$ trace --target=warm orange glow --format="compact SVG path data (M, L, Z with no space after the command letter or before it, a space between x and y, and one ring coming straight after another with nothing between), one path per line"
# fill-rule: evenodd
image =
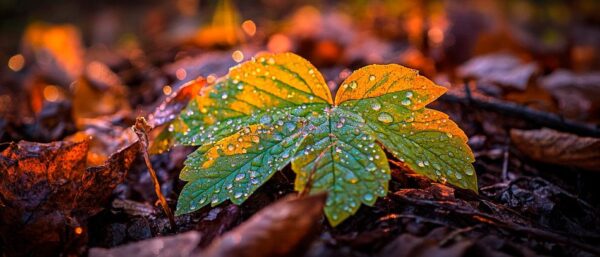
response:
M187 77L187 73L185 69L181 68L180 68L176 70L176 76L178 80L183 80Z
M44 99L48 101L53 102L58 101L61 97L61 92L60 92L58 87L53 85L48 85L44 87L43 92Z
M84 67L83 58L84 53L80 34L78 29L71 25L51 25L38 23L27 26L23 40L25 49L29 49L40 56L39 62L48 63L54 59L67 73L71 78L75 78L80 75Z
M444 32L439 28L434 27L434 28L429 29L428 34L428 36L430 40L434 45L438 45L442 43L444 39Z
M18 54L11 57L8 62L8 67L12 70L16 72L20 71L24 66L25 62L25 59L22 54Z
M276 34L272 36L271 36L268 43L267 47L271 52L275 53L279 53L283 52L290 51L292 47L292 43L290 39L286 36L282 34Z
M172 92L172 87L168 85L165 85L162 89L164 95L170 95Z
M251 20L247 20L242 23L242 28L245 33L251 37L255 35L256 31L256 24Z
M243 61L244 57L244 55L242 51L238 50L237 50L232 53L232 58L234 61L239 63L239 62Z
M83 228L78 226L78 228L77 226L74 230L74 233L77 235L81 235L83 232Z

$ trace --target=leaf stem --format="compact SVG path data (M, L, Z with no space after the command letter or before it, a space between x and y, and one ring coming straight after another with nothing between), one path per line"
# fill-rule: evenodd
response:
M152 178L156 194L164 211L168 218L172 229L175 229L176 225L174 217L172 212L167 203L166 199L162 193L161 190L160 184L156 175L156 173L151 164L148 152L148 139L147 132L153 128L146 122L146 120L142 117L138 117L134 126L133 125L133 129L140 141L140 146L142 154L144 158L145 163Z

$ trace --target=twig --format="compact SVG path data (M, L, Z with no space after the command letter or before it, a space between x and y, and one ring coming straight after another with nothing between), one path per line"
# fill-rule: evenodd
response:
M172 229L175 229L176 225L174 217L161 190L160 184L156 175L156 173L151 164L148 152L148 138L147 133L151 128L143 117L138 117L134 126L133 129L140 141L141 152L142 152L146 165L152 178L156 194L164 211L168 218Z
M486 223L524 234L524 235L533 236L565 245L571 245L588 252L600 255L600 249L590 245L577 241L573 240L568 237L552 232L545 231L540 229L523 226L510 221L501 219L475 210L459 209L462 207L445 204L448 202L446 201L437 201L418 199L397 194L390 194L392 196L409 203L415 204L428 207L436 207L472 218L474 221Z
M509 180L508 173L509 158L510 154L509 155L510 143L510 136L507 136L506 139L506 143L503 150L504 151L503 156L503 160L501 177L502 181L507 181Z
M459 103L468 106L470 106L485 110L501 113L511 117L517 117L525 120L529 123L579 135L586 136L600 137L600 129L595 127L565 119L558 115L546 112L539 111L517 104L491 98L476 95L469 91L469 94L450 91L439 98L439 100L451 103Z

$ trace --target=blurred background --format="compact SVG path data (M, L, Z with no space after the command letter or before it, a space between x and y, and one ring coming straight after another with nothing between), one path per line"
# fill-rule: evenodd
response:
M4 64L0 68L0 127L18 127L36 122L46 105L53 106L52 110L70 112L74 128L80 127L89 118L121 112L142 113L164 96L170 94L187 81L202 76L212 79L225 74L230 66L247 59L260 51L282 52L293 51L307 58L323 72L332 89L355 68L374 63L397 63L414 68L438 83L449 87L471 81L478 93L519 103L585 122L597 122L600 96L598 69L600 64L600 2L592 0L563 1L541 0L517 1L468 0L426 1L363 0L339 1L262 0L258 1L224 0L178 0L168 1L146 0L119 1L115 0L81 1L71 0L39 1L1 0L0 5L0 62ZM2 139L28 138L46 141L70 134L61 128L47 135L9 133L0 129Z

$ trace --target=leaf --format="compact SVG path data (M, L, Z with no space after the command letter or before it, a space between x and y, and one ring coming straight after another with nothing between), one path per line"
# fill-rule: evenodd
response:
M219 0L217 6L213 15L211 24L202 28L197 34L195 41L199 46L205 47L209 47L218 46L216 47L231 46L240 42L243 36L239 27L239 18L240 14L234 5L231 0Z
M214 206L228 199L239 205L276 172L291 162L296 174L295 189L302 192L310 182L310 193L327 192L328 196L325 212L331 224L335 226L357 211L361 204L373 205L378 197L386 196L390 172L383 146L412 169L435 180L446 181L460 187L477 190L476 179L472 165L474 158L466 143L467 137L445 114L423 107L445 92L444 88L437 86L413 70L396 65L371 65L354 72L342 85L334 102L323 78L309 62L292 53L260 55L231 69L229 74L214 84L203 88L198 96L184 109L172 128L178 144L201 146L186 161L180 178L188 182L181 193L176 214L191 212L209 204Z
M91 248L89 254L90 257L101 257L105 256L120 257L136 256L141 257L167 256L174 257L186 257L191 256L192 253L196 248L202 237L201 234L195 231L190 231L183 233L174 235L159 237L124 245L109 249L101 248Z
M301 243L307 239L315 231L315 227L322 216L322 210L325 200L325 194L321 194L312 196L299 198L292 197L288 197L273 203L251 217L249 220L212 242L210 246L201 253L200 256L221 257L266 256L288 256L294 253L301 255L303 249L300 249Z
M336 97L336 104L360 114L364 117L375 138L399 160L406 163L411 169L434 180L450 183L457 186L477 191L477 184L473 166L474 156L466 143L468 138L461 129L443 113L423 107L444 93L446 89L436 85L413 70L397 65L371 65L356 71L344 81ZM357 85L367 85L362 88Z
M114 188L122 182L138 151L138 144L134 142L110 156L106 162L100 166L86 167L86 157L89 145L89 141L73 142L65 141L46 144L21 141L17 144L11 143L0 155L0 205L0 237L7 255L16 256L56 255L64 252L78 251L83 242L78 237L75 227L83 227L83 232L87 233L86 224L89 217L99 212L109 199Z
M173 145L175 140L172 128L177 125L178 120L176 118L179 112L188 105L188 104L199 92L206 84L206 79L197 79L187 83L179 88L179 90L162 101L153 113L149 115L149 125L153 128L162 127L159 133L152 142L149 149L149 153L154 154L162 153L167 150Z
M510 134L512 141L519 150L535 160L543 162L576 167L596 171L600 170L600 139L589 137L582 137L545 128L537 130L524 130L512 129Z

